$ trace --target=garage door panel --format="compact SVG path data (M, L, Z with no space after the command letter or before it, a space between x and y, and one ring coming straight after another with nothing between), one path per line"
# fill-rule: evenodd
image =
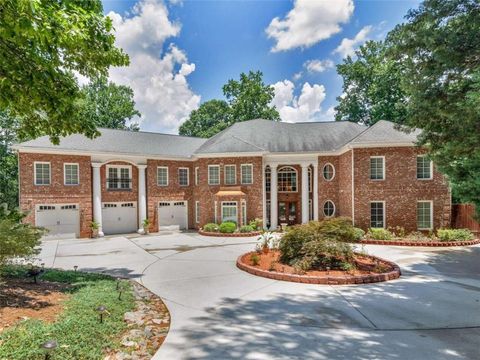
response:
M36 210L35 217L35 222L37 226L43 227L49 230L46 236L61 236L68 237L79 236L80 224L80 219L78 207L77 205L66 205L56 204L54 205L39 205Z
M128 203L107 203L103 204L102 213L102 229L105 235L112 234L131 233L137 231L137 211L136 204L130 202Z
M187 205L186 201L168 201L166 202L160 202L159 205L158 212L159 228L162 229L168 228L169 229L187 229Z

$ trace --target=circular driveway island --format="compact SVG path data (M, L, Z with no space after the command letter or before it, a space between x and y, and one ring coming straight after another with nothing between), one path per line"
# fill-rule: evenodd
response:
M291 283L254 276L238 269L235 264L238 256L254 249L255 238L231 238L207 237L192 233L167 232L149 236L121 236L91 240L50 240L44 242L41 257L47 266L70 268L76 264L83 271L103 271L136 279L164 300L171 312L171 327L165 342L154 359L475 359L480 358L480 275L480 245L451 249L393 247L365 245L369 254L393 261L401 266L402 278L383 283L367 284L360 287L352 285L337 286Z

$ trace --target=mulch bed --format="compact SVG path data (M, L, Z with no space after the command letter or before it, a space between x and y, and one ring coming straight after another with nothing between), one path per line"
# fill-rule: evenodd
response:
M22 320L26 320L30 318L43 320L47 322L54 322L59 314L63 311L63 303L70 295L64 292L69 288L68 284L41 281L34 283L32 279L26 279L8 278L0 281L0 332Z
M242 255L237 259L237 267L251 274L277 280L305 283L334 285L355 284L382 282L398 278L401 274L400 268L394 263L374 256L357 254L355 258L357 269L352 271L332 270L328 271L314 270L308 271L303 274L298 274L296 270L291 266L278 262L280 254L278 250L276 251L272 250L267 253L250 252ZM255 253L260 257L258 265L253 264L250 256Z
M259 236L261 233L261 231L250 232L246 233L230 233L210 232L206 232L202 230L197 231L199 234L204 236L219 237L234 237L232 238L239 237L248 237Z
M378 240L368 239L366 240L361 240L359 244L383 245L400 246L406 246L429 247L441 247L464 246L468 246L473 245L480 244L480 239L476 239L467 241L450 241L446 242L431 240L433 241L420 241L400 239L396 240Z

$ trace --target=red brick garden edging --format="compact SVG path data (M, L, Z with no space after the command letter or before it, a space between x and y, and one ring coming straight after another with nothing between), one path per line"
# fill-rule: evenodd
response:
M436 241L418 241L396 240L378 240L368 239L366 240L361 240L359 244L383 245L400 246L406 246L429 247L440 247L463 246L467 246L471 245L480 244L480 239L476 239L467 241L450 241L446 242Z
M336 285L357 284L382 282L399 278L401 274L401 271L398 265L392 262L373 256L369 255L370 258L376 259L393 267L393 270L386 273L362 275L345 275L341 277L337 277L329 275L321 276L298 275L294 274L289 274L272 271L263 270L248 264L243 260L255 252L249 252L238 257L236 264L238 268L251 274L275 280L314 284Z
M262 233L260 231L243 233L230 233L210 232L206 232L202 230L197 231L199 234L204 236L221 237L249 237L258 236Z

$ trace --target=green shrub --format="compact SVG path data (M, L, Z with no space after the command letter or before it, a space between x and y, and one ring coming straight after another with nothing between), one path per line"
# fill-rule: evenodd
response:
M220 232L223 233L234 233L236 229L236 224L237 223L228 221L220 224L219 229Z
M365 231L359 228L354 227L354 241L357 242L361 241L363 239L365 235Z
M474 235L473 234L470 230L466 229L440 229L437 231L437 235L440 241L466 241L474 239Z
M256 219L251 220L248 225L250 226L255 230L257 230L261 228L263 223L264 222L260 219L256 218Z
M397 226L387 229L392 233L394 237L403 238L406 236L406 232L404 227L400 226Z
M260 262L260 258L258 254L256 253L252 253L250 257L250 259L252 263L253 266L257 266Z
M219 228L217 224L213 223L208 223L203 226L203 230L207 232L218 232L219 230Z
M394 236L389 230L381 228L370 228L367 234L368 239L379 240L391 240L395 237Z
M317 232L323 235L324 238L334 239L338 241L348 242L352 242L356 239L355 235L356 235L351 219L346 217L338 217L334 218L330 218L317 222L310 222L315 227Z
M239 231L242 233L246 233L253 232L254 230L254 228L252 226L248 225L244 225L240 227Z

